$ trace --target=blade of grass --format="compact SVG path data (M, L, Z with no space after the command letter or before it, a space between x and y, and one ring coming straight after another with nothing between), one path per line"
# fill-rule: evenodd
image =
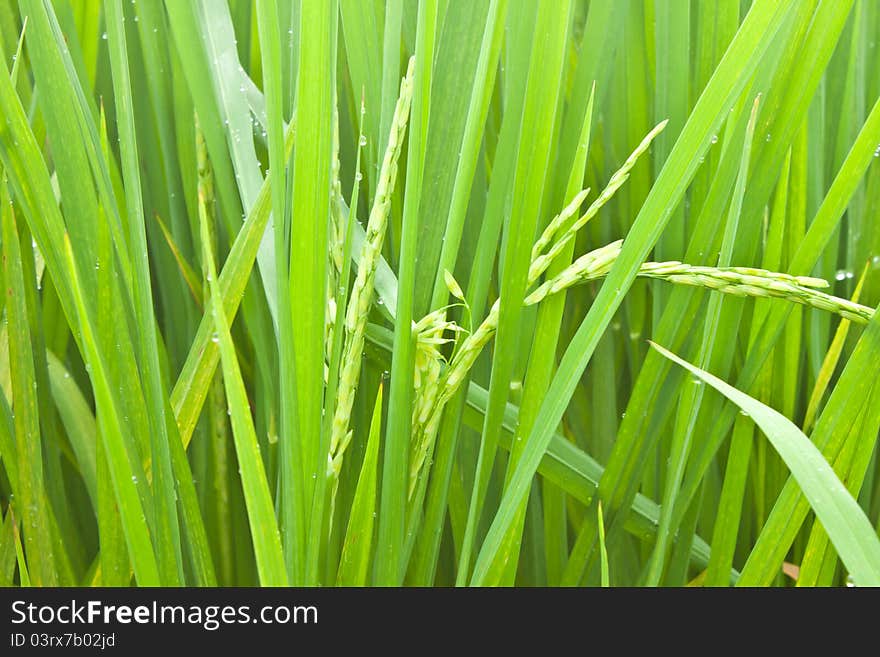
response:
M602 506L601 501L597 504L598 537L600 552L601 580L601 587L610 587L608 556L605 541L605 536L604 523L602 513Z
M690 35L690 4L673 0L661 0L655 4L655 40L656 62L654 111L655 123L668 118L669 124L654 144L654 161L656 170L660 169L686 121L689 108L689 68L691 40ZM686 247L686 219L683 203L671 217L668 227L658 241L655 251L659 260L682 258ZM666 294L662 291L659 299L664 299Z
M200 324L186 360L169 398L176 417L183 446L188 446L219 359L218 346L210 340L213 332L211 317L205 315ZM262 235L267 226L271 205L271 190L269 182L265 182L253 209L237 235L228 255L218 281L224 304L224 310L230 319L234 318L246 289L249 273L253 267ZM293 146L295 126L290 124L285 139L285 152L289 154Z
M872 586L880 585L880 541L864 513L842 483L817 447L789 420L777 412L704 371L682 360L658 345L650 343L663 355L680 365L717 390L748 414L762 430L791 471L800 488L828 532L830 538L858 584Z
M98 545L99 555L96 571L102 585L110 587L130 586L132 580L132 567L128 552L122 518L116 500L106 444L100 433L107 430L102 426L101 417L96 416L96 457ZM104 262L105 266L98 268L97 281L97 299L95 299L97 339L100 344L114 344L116 326L114 308L118 271L113 253L112 237L107 222L99 221L97 227L96 249L99 262ZM113 385L122 388L127 371L120 359L112 358L107 365L108 373ZM110 152L106 118L102 107L100 124L102 153L107 157ZM124 418L127 409L123 409Z
M133 272L133 296L136 320L139 368L144 380L145 401L147 405L153 469L153 492L156 515L153 538L163 585L181 585L183 570L176 500L177 496L168 442L179 438L168 433L168 427L177 427L166 418L167 398L161 377L146 236L133 106L122 0L110 0L106 6L110 53L121 148L128 217L130 256Z
M50 531L49 506L44 478L42 437L39 422L37 390L26 299L19 241L13 209L3 189L0 199L0 214L2 218L4 289L6 297L13 415L18 485L16 492L21 504L21 518L25 552L32 572L34 584L38 586L58 586L54 553Z
M853 423L853 428L840 454L834 464L835 472L838 472L850 493L857 498L863 483L869 463L875 448L876 440L870 438L875 437L880 426L880 405L876 400L880 393L880 387L875 385L859 420ZM832 586L838 557L819 519L814 521L801 563L797 586Z
M547 354L556 354L566 297L563 293L550 298L539 308L534 333L534 339L527 369L520 406L520 419L516 440L512 443L511 456L507 469L507 478L511 475L522 452L522 439L530 433L539 408L551 380L555 366L555 357L548 358ZM568 552L565 528L566 518L557 516L555 525L548 515L548 504L562 507L555 487L545 485L543 489L545 510L545 547L547 551L547 578L551 585L559 580ZM571 203L582 187L592 126L594 87L587 105L580 134L578 136L580 147L576 153L566 191L566 204ZM517 561L519 537L522 531L523 508L520 508L520 520L514 525L507 539L510 544L502 553L501 561L509 563L508 568L513 568ZM546 276L549 281L563 271L571 262L574 254L575 240L571 240L547 270Z
M530 63L514 182L515 192L507 225L500 284L501 302L490 383L490 402L482 435L475 482L468 511L468 518L457 576L457 585L467 584L478 523L481 519L486 493L494 463L503 411L506 404L515 364L516 347L520 331L520 320L531 261L531 253L547 172L554 119L563 67L563 56L570 20L571 3L565 1L560 8L559 4L539 3L535 31L535 42Z
M686 386L679 401L670 453L671 470L667 475L663 494L661 522L646 582L648 586L659 586L665 566L672 512L688 458L703 396L703 389L698 386ZM742 151L740 167L734 189L718 262L718 267L728 267L730 263L737 235L760 97L753 104ZM709 302L698 359L702 367L708 367L719 329L723 299L722 295L713 295Z
M185 281L193 299L199 307L203 307L204 292L200 281L195 271L184 256L170 231L161 218L157 215L155 219L177 264L181 274Z
M120 513L116 503L113 487L113 482L105 446L98 427L96 456L97 496L96 514L98 525L100 582L102 586L113 587L129 586L131 582L131 566L128 555L124 530Z
M15 551L19 574L19 583L21 587L32 587L31 580L26 561L19 528L16 520L10 508L10 515L12 515L12 524L15 547Z
M324 471L321 455L324 370L324 338L327 295L328 234L332 137L334 46L332 32L337 20L337 3L333 0L303 0L301 7L296 112L299 121L310 128L300 133L293 161L293 210L290 247L290 308L297 311L297 320L293 325L293 346L295 366L298 429L296 436L300 449L305 509L310 509L317 479ZM306 582L317 585L318 567L315 553L307 554ZM320 527L309 526L309 532L320 532Z
M260 0L256 7L261 49L269 147L269 171L266 177L271 189L272 222L274 227L275 268L277 275L277 340L279 359L279 383L281 471L280 479L283 484L279 514L287 569L294 581L299 581L304 577L305 557L305 524L302 501L304 485L300 468L294 465L302 457L294 441L297 434L296 398L294 384L296 380L293 344L293 324L291 310L290 274L287 260L289 223L285 214L285 200L287 161L283 139L283 108L284 104L280 36L278 32L278 8L275 0Z
M79 471L93 505L97 510L96 442L96 424L90 408L80 389L62 362L51 352L47 352L48 368L52 397L76 458Z
M349 73L354 97L362 100L367 112L365 116L355 118L364 122L364 135L366 139L367 162L378 167L388 133L380 133L380 123L382 115L382 79L385 73L381 63L381 47L380 26L377 16L378 3L355 0L339 0L339 10ZM377 170L371 166L366 167L368 184L371 191L367 196L371 200L375 174L370 173ZM385 7L386 20L390 20L390 7ZM393 97L391 107L392 111L397 97ZM399 57L399 48L393 53ZM397 87L392 86L392 96ZM386 127L390 130L390 122Z
M82 173L91 169L106 214L109 219L108 223L118 257L117 264L122 275L125 298L129 299L132 286L132 276L124 218L119 210L116 196L112 192L111 173L108 169L108 161L100 158L101 146L100 137L94 121L95 111L83 90L62 31L51 4L32 0L25 0L36 38L43 42L56 44L56 48L39 48L40 76L54 100L51 119L47 120L47 134L54 134L65 146L63 161L68 159L76 167L66 170L67 162L60 171L56 168L62 193L67 189L66 199L72 202L72 207L65 206L65 217L76 254L90 262L96 262L93 247L95 226L92 219L98 212L93 186L82 184ZM91 270L85 273L84 282L90 290L96 279ZM67 187L61 184L61 170L64 177L70 179ZM57 113L62 103L66 109L63 113ZM70 138L78 134L82 139Z
M102 352L97 342L85 301L72 250L69 244L69 238L65 235L65 250L72 294L80 324L82 345L96 399L102 441L106 452L114 491L120 513L129 554L138 584L144 586L156 586L160 582L156 556L153 550L144 510L136 488L138 481L122 438L117 403L111 390Z
M429 310L434 310L445 305L449 293L441 278L444 271L454 271L473 183L478 160L480 145L495 82L508 4L508 0L492 0L488 9L473 82L474 91L470 97L462 139L460 153L450 198L449 211L433 289L433 296Z
M262 182L259 165L254 148L250 112L240 88L243 83L243 70L238 59L234 26L228 9L225 4L209 0L196 0L192 9L197 25L197 31L189 34L187 49L194 53L199 51L192 48L191 38L193 33L200 35L205 54L206 73L214 91L210 97L216 104L222 123L227 146L235 172L235 178L245 212L250 212L256 202ZM273 320L278 317L275 299L276 273L274 269L274 231L267 230L261 243L257 258L265 294ZM180 4L166 1L166 8L174 21L171 6ZM311 25L315 32L322 33L318 25ZM212 160L217 157L211 148Z
M559 141L556 166L557 188L552 198L551 207L561 207L568 179L579 145L577 136L582 128L581 118L585 113L588 101L592 96L590 89L595 85L598 105L610 87L608 81L612 73L616 48L622 41L621 37L624 23L629 8L627 4L611 0L594 0L589 5L579 47L579 54L570 96L564 114Z
M693 542L696 538L696 529L703 500L701 496L695 500L681 524L679 530L678 540L670 558L665 581L667 586L684 586L689 579L691 560L690 552ZM729 578L733 569L727 574Z
M412 412L414 365L413 310L419 211L430 106L432 71L438 4L437 0L420 0L417 27L415 66L403 214L403 226L391 374L388 417L384 453L374 583L378 585L397 585L404 576L402 558L405 529L405 510L399 500L406 499L409 446Z
M336 581L338 586L366 586L369 571L376 503L376 486L378 474L378 460L381 437L382 390L380 385L371 421L366 453L363 461L351 510Z
M457 216L452 214L453 193L460 166L466 167L461 176L470 172L470 179L463 181L469 197L471 181L479 152L481 132L485 119L485 111L480 111L484 105L487 109L493 86L495 69L477 72L481 51L480 43L490 47L494 30L487 23L490 0L478 0L473 2L451 4L438 28L434 67L432 71L431 112L444 118L431 127L425 147L424 184L420 206L420 235L416 257L420 265L416 274L414 293L414 315L418 318L433 310L432 302L444 270L455 268L440 264L442 251L452 249L447 261L458 252L461 228L452 222L463 222L466 208L461 208ZM470 112L474 114L469 142L464 142ZM492 55L491 50L485 53L484 59ZM484 78L491 76L491 82Z
M819 406L827 390L832 377L838 365L851 324L851 320L843 319L838 326L833 339L824 359L809 399L803 423L803 429L806 433L812 429L817 415ZM866 265L857 284L851 299L854 303L858 301L869 270Z
M743 416L737 418L732 436L716 518L713 528L712 552L703 583L704 586L726 586L730 580L725 576L733 564L742 511L745 503L743 498L752 448L753 424ZM781 260L782 237L784 230L786 197L788 189L789 159L781 175L770 221L769 234L766 239L762 264L768 267L778 268ZM749 339L751 345L756 338L758 329L769 311L769 304L759 302L755 307Z
M93 217L97 216L97 203L93 185L83 183L82 174L89 170L89 160L83 142L73 137L79 133L77 113L70 110L77 105L74 93L66 78L60 49L42 46L53 43L52 28L54 13L51 6L36 0L23 0L21 7L28 17L31 38L28 42L28 54L35 78L40 86L39 105L46 122L47 135L53 145L53 166L61 196L64 200L66 225L71 235L71 242L78 259L84 262L95 262ZM87 290L92 290L96 279L94 268L83 273L83 281Z
M397 97L398 86L401 75L400 65L403 10L403 0L387 0L385 4L382 49L382 64L380 117L377 149L372 166L378 166L381 155L387 148L387 140L390 133ZM372 201L372 191L368 200Z
M696 41L693 47L693 67L691 79L691 93L694 98L700 93L710 78L713 71L739 26L740 3L735 0L709 0L696 6L692 16ZM712 177L717 170L720 162L720 149L711 149L705 164L698 173L691 188L691 217L698 217L708 193Z
M17 449L14 438L15 434L14 420L10 406L12 399L11 381L8 380L11 370L8 357L7 323L0 327L0 354L4 355L0 363L2 371L6 373L7 380L3 386L3 394L0 394L0 458L2 462L5 475L11 492L19 488L17 461ZM4 269L0 266L0 272Z
M287 586L288 578L277 523L262 458L250 414L250 409L235 350L225 313L210 245L206 215L202 204L201 221L202 244L205 249L204 261L208 263L208 281L211 292L211 312L214 320L229 410L232 423L234 442L248 514L249 523L260 583L265 586Z
M7 507L3 520L2 528L0 528L0 562L0 586L5 587L12 587L16 564L16 549L15 530L13 524L13 514L10 507Z
M193 237L187 214L186 199L180 167L184 162L177 159L175 133L176 129L172 95L171 52L167 45L170 35L162 2L137 3L132 7L137 30L137 39L129 32L129 43L140 43L140 49L133 48L130 54L133 85L133 93L137 96L145 86L151 113L136 113L138 133L153 134L151 123L155 125L155 143L151 138L141 138L146 162L144 166L145 214L168 217L170 232L181 252L181 258L193 258ZM157 233L154 225L147 224L147 236L156 254L154 268L157 272L156 289L163 307L173 307L180 310L173 317L169 314L160 317L168 345L169 358L176 369L182 361L191 337L188 332L179 330L181 321L189 328L198 320L198 310L177 282L166 254L155 247ZM157 148L150 148L152 142Z
M56 413L51 401L49 377L44 338L41 302L40 295L42 264L33 247L33 242L26 225L16 226L19 236L19 249L22 278L25 283L22 289L25 296L26 318L31 349L35 390L43 456L43 478L56 567L60 585L71 585L77 580L72 570L81 571L85 557L85 547L76 529L76 522L81 521L64 486L62 459L69 454L69 446L62 438Z

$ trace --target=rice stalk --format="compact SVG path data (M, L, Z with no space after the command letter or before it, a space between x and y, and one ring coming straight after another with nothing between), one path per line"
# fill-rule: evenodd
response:
M366 229L366 234L358 260L358 271L351 293L345 315L345 337L337 399L332 423L327 475L336 478L341 468L343 454L351 439L349 428L352 407L361 369L361 362L367 318L374 299L374 277L378 266L391 206L391 197L397 178L399 157L402 150L412 96L412 84L415 59L411 59L407 73L402 82L374 199Z

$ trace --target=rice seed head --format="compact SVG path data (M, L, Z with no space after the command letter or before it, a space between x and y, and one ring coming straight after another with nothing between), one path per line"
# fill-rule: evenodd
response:
M627 180L632 169L640 158L648 149L653 141L667 125L668 120L664 120L649 132L624 163L611 177L607 185L593 202L584 214L566 228L561 237L553 244L545 255L536 257L533 261L529 271L529 283L533 285L544 272L559 254L568 242L574 238L579 230L598 214L599 210L610 200L617 191Z
M525 298L525 305L531 305L538 303L549 295L563 290L576 284L599 278L607 274L619 254L622 247L622 240L618 240L598 249L591 251L575 260L572 264L551 280L545 282Z
M330 460L340 462L347 443L346 439L355 392L360 375L361 361L367 318L374 296L374 279L380 256L390 210L391 195L396 183L398 159L401 153L408 120L412 96L412 84L415 58L411 58L407 73L401 83L400 92L394 113L387 147L383 159L374 200L365 233L365 238L358 260L357 273L346 310L345 321L345 336L336 405L331 426Z
M448 270L444 269L444 281L447 288L451 295L456 298L463 301L466 299L460 286L453 276Z
M873 315L874 309L843 298L836 297L816 289L829 286L823 279L792 275L755 268L741 267L716 268L707 266L696 266L678 262L644 263L639 272L640 276L660 279L679 284L703 287L738 296L770 297L786 299L793 302L834 313L858 323L866 323Z
M570 217L574 215L588 195L590 190L587 188L577 194L569 204L557 215L550 221L540 237L535 243L533 247L531 256L533 261L539 257L550 243L555 234L557 233Z

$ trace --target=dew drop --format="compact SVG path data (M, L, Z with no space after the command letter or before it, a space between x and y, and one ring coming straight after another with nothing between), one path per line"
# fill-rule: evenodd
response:
M108 40L108 36L107 32L104 32L101 37L102 40Z
M718 138L717 134L713 134L711 138L711 144L715 144L718 142Z

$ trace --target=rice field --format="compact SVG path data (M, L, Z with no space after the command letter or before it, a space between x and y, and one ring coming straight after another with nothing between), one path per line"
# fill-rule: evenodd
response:
M880 2L857 0L7 0L0 7L0 586L880 586L880 72Z

